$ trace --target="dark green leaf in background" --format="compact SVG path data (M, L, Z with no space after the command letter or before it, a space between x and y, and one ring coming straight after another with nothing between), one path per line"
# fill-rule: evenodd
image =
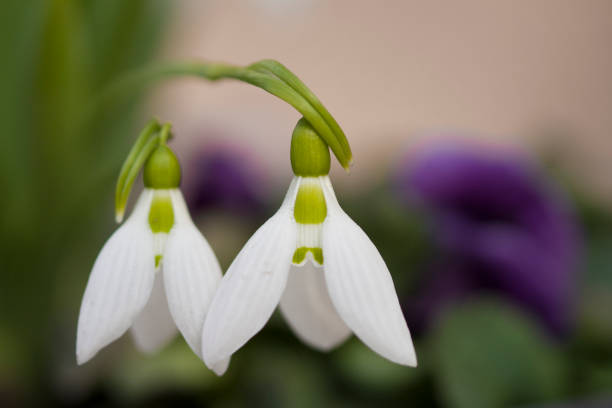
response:
M444 406L455 408L490 408L514 406L526 402L532 402L558 398L562 396L567 380L567 369L560 350L553 342L544 337L540 329L518 311L500 301L494 300L481 300L458 307L443 318L436 329L431 335L435 381L438 385L439 397Z
M76 0L7 0L2 3L0 47L3 57L0 69L0 119L3 124L0 154L0 185L3 195L0 205L0 220L4 238L0 255L0 308L3 312L0 332L0 376L0 387L5 370L25 387L49 387L57 357L68 351L73 363L74 338L64 343L64 332L74 332L80 297L95 256L113 226L112 185L124 153L136 135L134 119L138 104L138 95L118 112L97 113L95 122L82 124L83 118L101 90L127 69L147 64L158 47L168 10L168 1ZM31 393L32 398L44 398L44 393Z

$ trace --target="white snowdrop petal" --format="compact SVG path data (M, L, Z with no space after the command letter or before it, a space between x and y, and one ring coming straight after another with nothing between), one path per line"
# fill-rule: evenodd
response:
M147 303L144 308L135 320L131 328L131 334L138 349L146 353L153 353L158 351L169 343L177 333L177 329L169 310L164 287L163 278L161 275L162 271L159 271L156 276L151 294Z
M331 301L326 284L323 269L316 267L308 260L303 267L291 266L286 287L280 302L280 309L288 324L297 336L305 343L317 349L327 351L342 343L350 336L351 332L336 311Z
M174 220L175 226L178 225L182 226L187 225L194 225L192 220L187 206L181 191L177 188L175 189L168 189L171 198L174 216Z
M230 361L230 357L226 357L228 358L223 359L217 363L212 367L212 371L218 376L222 376L226 371L229 365Z
M221 269L216 257L208 243L196 227L191 223L177 224L170 232L162 262L164 266L164 279L170 311L178 327L188 344L197 355L201 357L201 336L205 318L211 301L220 281L222 276Z
M147 212L150 205L152 195L150 190L144 190L130 219L114 233L103 247L94 264L82 301L77 330L77 361L81 365L91 358L102 348L119 337L128 329L147 302L153 286L155 273L152 235L146 221Z
M205 363L210 367L214 367L218 362L228 357L244 344L265 325L278 303L285 286L292 256L295 247L296 229L290 209L291 205L287 204L282 206L277 213L264 224L249 240L234 260L216 292L204 325L202 343L202 351Z
M331 186L328 181L325 189L328 206L328 215L323 228L323 244L325 276L331 299L339 314L345 322L360 339L373 350L389 360L403 365L416 366L416 357L410 334L401 310L390 273L378 251L364 232L340 208L331 190Z

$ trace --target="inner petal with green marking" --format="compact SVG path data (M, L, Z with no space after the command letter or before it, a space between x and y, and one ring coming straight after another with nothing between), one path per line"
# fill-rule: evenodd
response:
M293 265L301 266L305 264L306 260L311 260L317 266L323 266L323 253L321 248L305 247L300 247L295 250L292 260Z
M292 263L299 266L303 265L308 260L312 261L315 266L322 266L324 261L321 240L322 226L327 214L327 208L324 195L321 187L321 183L319 177L302 177L296 198L294 209L294 217L297 224L297 242L296 249L292 258Z
M154 194L149 213L148 219L150 228L153 233L154 241L155 267L158 268L162 260L164 249L168 234L174 225L174 213L169 189L154 189Z

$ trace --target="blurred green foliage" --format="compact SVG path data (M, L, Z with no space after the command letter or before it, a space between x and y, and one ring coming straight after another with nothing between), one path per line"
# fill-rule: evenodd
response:
M159 0L31 0L5 0L1 17L5 34L0 39L3 61L0 70L0 112L3 125L0 165L3 196L0 213L3 235L1 263L0 306L2 313L0 344L16 344L0 349L0 377L20 378L19 384L44 385L53 369L48 353L58 339L58 331L75 326L80 296L92 258L111 227L112 190L116 169L132 140L139 95L108 111L90 115L91 108L102 89L127 70L142 65L152 58L159 43L168 12L167 2Z
M439 322L439 326L431 335L433 340L434 372L439 388L441 399L445 406L458 408L499 407L518 405L522 403L555 400L562 398L568 379L567 368L559 345L544 336L537 326L507 305L497 300L482 299L452 311Z

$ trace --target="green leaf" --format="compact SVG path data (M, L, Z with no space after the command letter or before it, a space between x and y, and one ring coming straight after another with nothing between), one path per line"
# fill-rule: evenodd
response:
M567 377L566 366L558 347L545 337L533 323L515 309L500 301L484 299L464 305L450 312L441 322L431 336L435 380L440 390L440 397L445 406L461 408L486 408L505 407L528 402L536 402L559 397L565 388Z
M95 70L95 80L96 85L104 84L126 70L136 68L151 57L155 52L161 36L165 22L172 18L172 10L171 3L166 0L107 0L103 1L87 0L82 2L84 7L85 17L90 33Z

